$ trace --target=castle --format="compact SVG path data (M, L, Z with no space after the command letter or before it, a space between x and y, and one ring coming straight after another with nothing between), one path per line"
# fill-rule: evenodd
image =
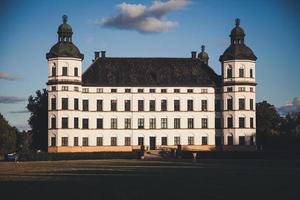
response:
M48 62L48 152L91 152L114 151L130 151L140 148L143 144L146 149L152 150L163 148L177 148L179 144L184 150L212 150L218 148L218 146L238 149L255 147L256 120L255 101L256 88L255 71L256 57L250 48L245 45L245 32L240 26L240 20L236 18L236 23L230 34L231 44L220 57L222 71L221 75L216 74L208 64L209 57L203 45L200 53L192 52L190 57L181 58L153 57L142 58L136 57L108 57L105 51L95 52L95 57L92 63L85 72L82 72L82 63L84 56L72 41L72 28L67 21L67 16L63 16L63 22L58 28L58 41L46 55Z

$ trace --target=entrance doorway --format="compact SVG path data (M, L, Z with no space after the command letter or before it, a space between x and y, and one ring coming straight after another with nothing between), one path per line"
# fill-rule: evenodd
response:
M155 150L156 148L156 137L150 137L150 150Z

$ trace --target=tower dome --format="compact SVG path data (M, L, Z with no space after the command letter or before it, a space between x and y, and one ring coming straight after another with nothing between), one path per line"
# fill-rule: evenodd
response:
M203 44L201 47L201 51L198 55L198 57L200 60L201 61L206 64L208 64L209 57L207 53L205 51L205 47Z
M63 22L58 28L57 35L58 33L58 41L55 45L51 47L50 51L46 54L46 58L49 59L49 58L62 57L68 57L79 58L83 60L84 56L84 55L80 53L80 51L72 42L72 33L73 35L72 27L67 23L67 19L68 19L66 15L63 15Z
M237 18L235 21L235 26L232 30L230 35L231 41L231 43L229 47L224 51L223 55L221 55L219 59L222 63L222 61L231 60L254 60L254 62L257 58L251 49L245 45L244 39L246 34L245 33L243 29L243 28L240 27L240 19Z

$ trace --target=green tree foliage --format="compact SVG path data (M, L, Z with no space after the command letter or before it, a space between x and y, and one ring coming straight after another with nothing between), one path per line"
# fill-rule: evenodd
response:
M21 131L23 132L18 132L17 135L16 146L17 144L17 152L20 153L29 153L31 149L30 149L32 141L31 132L32 131Z
M43 91L37 90L36 92L36 96L30 96L28 99L27 109L29 110L31 114L29 119L28 121L31 128L32 138L31 148L37 150L37 149L45 151L47 150L48 136L48 93L46 89L41 90Z
M4 115L0 114L0 155L5 155L3 154L14 152L16 147L16 133L17 131L15 127L11 127L8 122L3 116Z

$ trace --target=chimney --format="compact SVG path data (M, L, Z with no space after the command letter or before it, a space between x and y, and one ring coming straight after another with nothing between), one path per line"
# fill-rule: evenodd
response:
M95 60L100 57L99 56L100 52L97 51L93 53L95 53L94 61Z
M101 58L105 58L106 56L105 55L106 51L101 51Z
M191 53L191 57L192 59L196 59L196 56L197 52L196 51L192 51Z

